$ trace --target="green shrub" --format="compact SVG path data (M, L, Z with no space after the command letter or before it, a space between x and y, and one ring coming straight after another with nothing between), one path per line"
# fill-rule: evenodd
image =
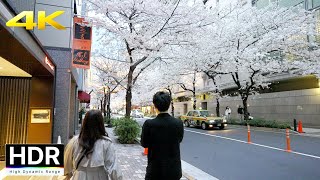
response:
M287 123L281 123L283 124L279 124L278 127L280 129L287 129L285 128L291 129L291 126Z
M138 123L134 120L131 118L121 118L119 119L114 121L115 123L115 127L114 132L118 137L119 142L123 144L130 144L134 143L136 138L139 136L140 132L140 127Z
M246 122L242 121L241 123L240 120L236 119L230 119L226 122L229 124L238 125L246 125Z
M119 118L111 118L111 123L113 127L116 127L119 121Z
M262 119L251 119L253 120L248 120L248 124L251 126L260 127L266 127L267 123L268 124L266 120Z
M253 118L255 119L240 122L238 119L230 119L228 122L228 124L241 125L245 125L249 124L250 126L257 127L264 127L273 128L284 129L288 128L291 129L290 125L287 123L277 122L279 121L273 120L267 120L260 118Z

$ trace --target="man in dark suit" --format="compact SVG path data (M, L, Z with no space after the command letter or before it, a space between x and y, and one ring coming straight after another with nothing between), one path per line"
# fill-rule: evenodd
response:
M180 144L183 138L184 131L183 122L169 115L168 110L172 99L168 92L157 92L153 98L153 102L155 107L159 112L158 116L154 119L147 120L144 124L142 129L141 140L141 144L144 148L148 148L148 165L146 171L146 180L179 180L182 176L181 162L180 151Z

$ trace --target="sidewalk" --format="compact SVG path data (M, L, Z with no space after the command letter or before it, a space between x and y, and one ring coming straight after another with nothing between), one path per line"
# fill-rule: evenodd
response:
M120 167L124 175L124 180L141 180L145 178L146 169L147 163L147 157L143 155L142 154L144 149L138 144L121 144L117 143L116 136L114 136L112 128L106 128L106 130L110 138L113 140L118 158L118 161L120 165ZM187 180L187 178L183 177L182 176L181 180Z
M303 128L303 132L305 133L300 134L302 133L298 133L299 135L306 136L316 137L320 137L320 129L310 128Z
M144 149L138 144L123 144L117 143L116 135L115 137L113 134L113 129L111 128L106 128L106 132L107 131L115 146L116 152L118 158L118 162L124 176L123 180L141 180L145 179L146 168L147 164L147 157L142 154ZM57 180L64 179L63 175L59 177L55 176L14 176L8 176L3 179L6 180ZM0 165L4 167L4 161L1 161ZM181 180L187 180L187 178L182 176ZM0 170L2 169L1 167Z

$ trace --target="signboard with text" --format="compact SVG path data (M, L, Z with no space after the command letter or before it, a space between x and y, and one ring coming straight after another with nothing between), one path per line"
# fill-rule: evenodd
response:
M83 19L85 18L74 17L74 33L73 38L72 59L72 66L76 68L90 69L90 53L91 49L92 33L92 27L88 25L90 24Z

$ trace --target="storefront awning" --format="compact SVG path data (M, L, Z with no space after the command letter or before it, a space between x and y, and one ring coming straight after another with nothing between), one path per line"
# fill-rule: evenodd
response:
M83 91L78 91L78 98L80 101L80 103L90 103L90 94L87 93Z

